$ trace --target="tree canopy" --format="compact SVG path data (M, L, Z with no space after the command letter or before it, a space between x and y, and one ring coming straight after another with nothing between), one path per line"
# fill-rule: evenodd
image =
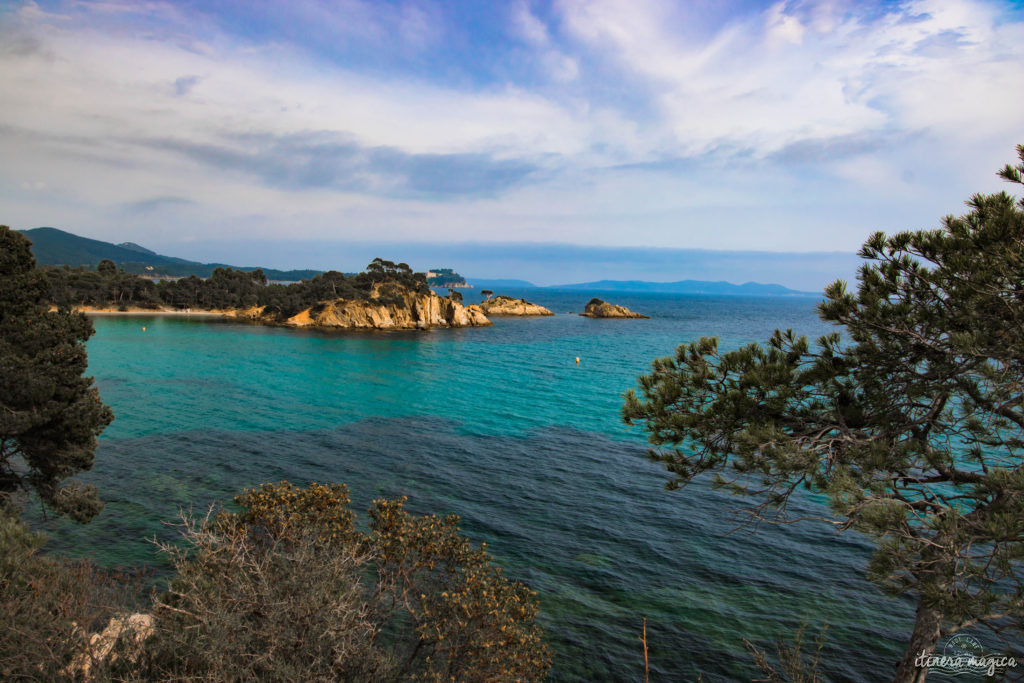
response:
M320 273L310 279L291 284L269 283L263 270L244 271L225 267L215 268L210 277L204 279L196 276L157 281L118 270L111 261L101 262L96 270L65 267L49 267L42 270L49 283L48 301L69 306L131 306L154 309L165 306L183 309L242 309L259 305L285 319L320 302L337 299L364 300L380 294L379 284L390 283L420 294L429 293L424 273L415 273L404 263L397 264L377 258L368 265L366 272L348 275L335 271Z
M998 634L1024 627L1024 307L1024 201L1003 193L971 197L966 215L944 217L941 229L871 236L864 245L856 293L840 280L827 287L820 317L845 329L847 339L833 332L813 344L790 331L777 331L768 342L723 353L714 337L679 346L674 357L658 359L627 395L622 412L626 423L643 425L656 449L651 454L674 475L669 487L684 485L702 473L714 473L716 484L753 498L752 520L788 520L787 501L800 488L829 494L837 529L855 529L876 539L867 577L894 595L909 594L917 600L916 621L895 680L923 680L927 670L919 656L931 654L940 638L974 625L986 625ZM1024 184L1024 146L1017 146L1021 164L1004 168L999 175L1011 183Z
M101 402L91 377L85 376L87 357L84 342L93 334L93 325L84 315L64 309L49 311L50 288L42 273L36 269L28 239L15 231L0 225L0 507L12 508L17 495L34 492L49 509L83 523L96 515L102 507L94 487L64 481L91 468L99 434L114 419L111 410Z

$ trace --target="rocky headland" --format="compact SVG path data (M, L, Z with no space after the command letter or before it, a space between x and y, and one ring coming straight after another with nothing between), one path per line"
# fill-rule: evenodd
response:
M487 326L492 324L481 309L475 306L466 307L457 301L439 296L432 292L423 293L395 283L383 283L374 286L367 299L338 298L322 301L311 307L290 315L284 315L273 306L256 306L238 309L178 309L167 307L146 308L80 307L76 309L88 314L133 315L218 316L261 324L301 328L388 330L397 329L419 329Z
M517 299L503 295L487 299L479 304L470 305L470 309L479 309L484 315L493 316L550 316L554 315L550 310L542 306L528 302L524 299Z
M623 306L612 304L597 298L593 298L586 304L585 311L579 315L594 318L630 318L647 319L650 317L634 312Z
M483 312L431 292L423 294L401 286L385 285L375 286L368 299L358 300L341 298L322 302L287 318L282 318L264 307L235 312L234 317L250 319L256 322L302 328L368 329L380 330L399 329L425 329L443 327L487 326L492 324Z

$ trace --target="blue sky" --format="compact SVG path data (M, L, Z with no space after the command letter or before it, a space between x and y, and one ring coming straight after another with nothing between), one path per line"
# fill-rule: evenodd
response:
M583 254L620 247L735 251L854 252L870 232L937 227L941 215L960 212L971 193L1001 189L995 174L1024 138L1024 12L1021 3L974 0L894 2L666 2L662 0L559 0L555 2L296 0L289 2L110 2L3 2L0 10L0 221L21 228L50 225L99 239L137 242L166 253L209 261L233 243L266 266L359 268L347 255L378 247L387 258L458 243L461 263L412 263L416 267L453 266L478 277L517 277L473 260L473 253L500 256L512 243L548 254ZM637 271L597 258L586 279L635 277ZM699 277L692 264L675 271L660 258L650 280ZM808 287L782 258L775 281ZM533 279L562 282L556 262Z

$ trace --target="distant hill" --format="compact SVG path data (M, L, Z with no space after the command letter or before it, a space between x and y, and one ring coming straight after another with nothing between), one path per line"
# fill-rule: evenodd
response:
M125 242L118 245L117 246L127 249L150 255L157 255L155 252L135 243L131 242Z
M207 264L161 255L137 244L129 242L117 244L82 237L49 226L21 231L32 243L33 254L40 265L62 265L94 267L102 260L109 259L129 273L149 275L178 277L193 275L206 278L218 267L230 267L245 271L257 270L256 266L239 267L216 263ZM293 281L311 278L322 271L315 270L294 270L286 271L263 268L268 280Z
M603 280L593 282L552 286L553 289L574 289L600 291L635 292L686 294L699 294L733 296L773 296L821 297L820 293L794 290L777 284L765 284L750 282L739 285L724 281L713 282L709 281L686 280L674 282L662 282Z
M525 280L511 279L483 279L469 278L468 283L477 289L490 289L495 290L501 288L535 288L538 286Z

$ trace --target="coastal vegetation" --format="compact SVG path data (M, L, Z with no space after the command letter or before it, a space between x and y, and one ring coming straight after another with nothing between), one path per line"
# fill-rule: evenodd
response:
M32 492L51 511L84 523L103 509L94 487L66 481L76 474L91 469L98 436L114 417L110 409L102 403L90 377L83 376L87 366L85 342L93 333L93 326L86 316L66 310L49 311L50 282L36 267L27 238L5 226L0 226L0 393L0 510L13 511L24 496Z
M428 271L426 275L429 286L441 288L465 288L469 286L463 276L449 268L439 268Z
M256 306L265 307L265 314L286 319L323 301L341 299L364 301L373 297L384 303L397 302L399 290L425 295L431 294L424 273L414 273L408 265L377 258L361 273L349 276L333 270L319 274L310 279L288 284L268 283L265 273L259 269L249 272L227 268L217 268L209 278L191 277L156 281L119 270L111 261L102 261L95 270L78 267L47 267L42 272L49 285L49 301L59 306L114 307L152 309L166 308L207 310L244 309ZM395 287L394 293L380 287L386 283Z
M938 640L964 629L986 627L998 638L1024 629L1024 413L1020 395L1024 386L1024 202L1004 193L973 196L963 217L946 216L940 230L871 235L859 254L864 260L855 294L840 280L828 287L818 311L823 320L845 328L847 340L832 332L812 344L792 331L778 331L766 342L723 353L714 337L679 346L674 356L653 361L651 373L638 378L639 391L628 391L622 413L627 424L642 424L656 448L651 455L671 472L670 489L685 485L701 474L713 474L716 485L751 498L750 522L793 522L788 505L799 489L828 494L834 516L824 519L839 531L854 529L874 539L876 547L867 569L867 577L892 596L910 596L916 603L916 621L895 675L897 681L923 681ZM1024 146L1017 147L1020 164L999 171L1003 180L1024 185Z
M101 261L95 271L79 268L46 268L43 272L50 285L49 299L55 306L106 311L213 313L264 324L298 327L386 329L425 329L435 327L485 326L492 324L478 307L463 307L461 294L453 289L445 299L431 291L424 273L414 273L408 265L375 258L362 273L351 275L330 271L296 283L269 283L261 269L249 272L220 267L207 280L196 277L158 281L125 273L109 261Z
M414 516L405 511L403 500L377 500L372 505L368 530L360 530L344 485L311 484L304 488L283 482L248 490L234 499L236 510L213 510L199 520L185 514L180 524L181 543L159 545L174 567L165 589L147 598L138 574L98 569L88 561L48 557L40 552L45 539L9 514L0 514L0 623L6 636L0 640L0 675L6 679L169 680L542 680L550 667L550 654L537 621L536 595L521 583L506 578L483 547L475 547L459 532L458 517Z
M164 545L176 569L175 577L154 605L156 633L133 670L158 679L201 678L209 680L539 680L545 676L551 660L536 622L537 604L533 593L520 583L507 579L483 548L475 548L459 533L457 517L415 517L406 512L402 501L374 501L368 531L358 529L345 486L312 484L303 489L284 482L252 489L235 498L238 512L221 511L199 520L186 518L181 525L185 546Z

